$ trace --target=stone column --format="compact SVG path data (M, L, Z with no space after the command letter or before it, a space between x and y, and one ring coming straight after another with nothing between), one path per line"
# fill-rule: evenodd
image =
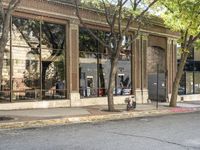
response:
M142 60L141 64L142 66L142 70L141 68L142 73L140 74L142 74L142 78L141 83L142 81L141 85L142 83L142 99L143 97L142 101L143 103L147 103L148 101L147 102L148 98L148 80L147 65L147 55L148 39L148 34L143 33L141 38L142 38L141 48L142 52L141 56Z
M168 99L170 99L172 91L173 82L175 78L177 70L177 48L176 43L177 45L176 39L168 38L167 39L167 47L166 56L167 74L166 72L167 78L166 76L167 80L167 87Z
M67 72L67 83L68 97L71 101L71 106L74 106L79 105L80 101L79 84L79 23L80 22L72 20L74 21L70 21L68 25L67 38L66 37L67 43L67 58L66 62Z
M173 80L174 82L175 78L177 70L177 40L175 39L173 39L173 73L172 74Z
M132 44L131 57L131 79L132 83L131 81L132 85L132 93L130 93L134 95L135 93L135 81L136 83L135 76L135 46L136 42L135 40Z
M133 47L134 57L134 78L135 96L135 100L139 103L146 103L148 98L147 80L147 73L146 68L147 58L146 53L147 55L147 47L148 43L147 36L146 34L143 34L136 39L135 44Z
M134 59L135 57L134 62L134 82L135 98L136 102L142 103L142 96L141 92L142 94L141 81L141 42L140 35L135 41L134 46L133 44Z

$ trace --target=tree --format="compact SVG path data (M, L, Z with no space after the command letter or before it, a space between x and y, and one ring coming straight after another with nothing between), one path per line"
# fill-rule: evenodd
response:
M0 18L1 16L0 21L1 30L0 33L1 31L0 42L0 84L1 86L2 74L3 64L4 52L6 45L9 39L10 23L10 19L13 12L20 2L20 0L10 0L10 1L7 8L4 7L2 0L0 0Z
M79 18L80 22L95 39L106 48L107 48L110 59L111 67L109 75L108 96L108 110L110 111L114 111L113 91L115 84L115 76L117 72L117 65L120 54L121 51L125 48L132 44L133 42L137 37L144 22L145 15L146 15L149 10L158 0L86 0L82 2L79 6L78 1L79 0L75 0L76 10L77 17ZM97 14L105 18L105 22L106 22L109 29L109 34L107 38L108 39L101 39L94 33L89 28L82 17L80 12L80 8L84 8L84 6L91 7L95 10ZM134 23L137 27L134 34L131 39L131 40L123 44L124 37L132 30L130 28Z
M188 56L191 49L194 45L199 40L200 36L200 1L196 0L173 0L169 1L161 0L161 3L166 9L165 13L162 16L166 25L174 31L179 32L180 34L180 38L178 41L181 46L180 50L181 58L175 78L172 89L172 95L170 101L170 105L171 107L175 107L177 103L177 98L179 85L181 78L183 74L184 67Z

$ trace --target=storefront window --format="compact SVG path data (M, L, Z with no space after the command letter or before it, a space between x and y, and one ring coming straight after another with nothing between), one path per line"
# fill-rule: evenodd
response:
M100 51L100 54L98 56L98 77L99 83L98 88L99 86L98 91L98 96L103 96L107 95L107 91L109 82L109 78L110 66L110 59L107 53L104 51ZM101 49L103 50L103 48Z
M64 26L45 22L42 25L42 37L41 56L42 76L41 80L42 84L42 97L45 99L56 99L65 98L65 65L64 61L65 55L64 51L65 45L65 30Z
M117 89L115 94L118 95L127 95L131 94L132 90L131 92L131 46L127 46L129 47L126 47L121 51L118 63L118 67L116 83L116 89ZM125 36L123 42L124 45L128 43L129 42L131 37L129 36Z
M190 51L190 53L185 65L184 70L185 71L182 77L180 82L179 93L180 95L187 94L200 94L200 62L199 57L200 52L196 48L192 48ZM180 62L180 60L178 60L178 65Z
M10 101L10 43L9 45L10 41L9 41L4 52L3 66L2 71L1 89L0 90L0 100L3 101Z
M106 96L109 82L110 64L110 57L108 54L107 50L85 30L82 28L80 28L80 47L80 52L79 57L80 65L80 94L83 98L84 97ZM122 51L121 51L119 60L118 65L118 70L115 81L115 88L113 92L113 94L118 95L127 95L131 94L131 46L127 47ZM101 31L94 30L95 34L99 37L105 40L108 33ZM125 36L123 43L126 44L130 39L126 37Z
M0 99L9 100L11 96L13 100L22 100L45 99L60 99L65 98L66 93L65 72L65 26L57 24L39 21L31 19L25 19L16 17L12 17L12 22L11 35L12 45L10 46L10 40L6 46L3 63L2 77L0 93Z
M37 21L13 17L12 32L12 74L13 72L12 79L12 98L15 100L23 100L34 99L39 98L40 88L40 62L39 64L40 52L39 40L40 34L40 23Z
M96 40L92 38L91 37L86 30L82 29L80 29L80 36L79 34L80 42L80 49L79 58L80 66L79 64L80 80L80 95L83 97L93 97L97 96L98 92L97 94L98 87L97 89L97 80L98 82L97 75L97 66L98 48L98 44Z

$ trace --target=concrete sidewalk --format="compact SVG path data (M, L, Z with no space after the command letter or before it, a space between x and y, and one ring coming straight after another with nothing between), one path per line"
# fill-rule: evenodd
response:
M178 113L185 113L197 111L200 111L200 103L178 103L178 107L174 108L170 108L167 103L160 103L158 109L156 109L156 104L152 103L150 104L137 104L137 108L132 111L126 111L126 105L116 105L115 108L119 111L115 112L110 112L106 111L107 106L92 106L77 108L58 108L44 109L22 110L0 111L0 125L0 129L23 128L39 127L43 126L68 124L77 123L91 122L109 120L113 120L140 117L171 114Z

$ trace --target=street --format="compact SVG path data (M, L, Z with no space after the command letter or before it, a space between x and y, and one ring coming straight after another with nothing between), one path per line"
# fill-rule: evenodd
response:
M60 126L37 128L28 129L8 130L0 130L0 150L200 150L200 112L196 112L196 113L173 115L157 117L149 117L132 119L116 121L112 121L92 123L79 124Z

